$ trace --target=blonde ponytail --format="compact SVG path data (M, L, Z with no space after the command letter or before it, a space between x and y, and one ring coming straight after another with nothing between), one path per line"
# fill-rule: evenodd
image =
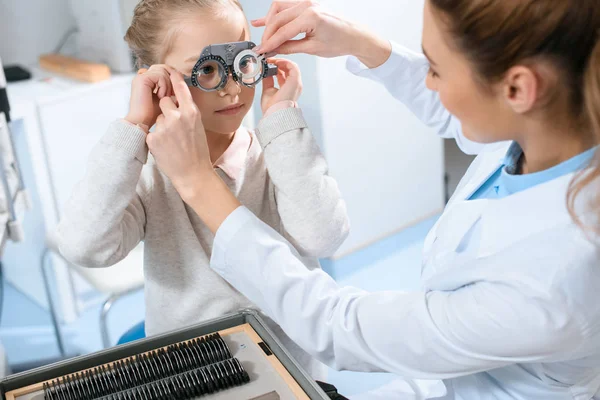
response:
M568 204L569 210L575 222L587 232L592 234L597 237L600 233L600 149L590 167L582 171L577 175L571 184L568 196ZM584 98L586 118L593 133L597 144L600 143L600 40L597 40L587 65L584 77ZM592 211L593 217L590 222L584 222L581 217L578 209L578 198L584 194L589 195L590 199L585 202L586 211Z

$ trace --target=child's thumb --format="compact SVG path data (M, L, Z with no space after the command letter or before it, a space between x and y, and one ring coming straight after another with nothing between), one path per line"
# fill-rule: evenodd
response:
M275 84L274 77L270 76L272 77L267 77L263 79L262 83L263 89L263 93L265 93L269 91L275 87Z

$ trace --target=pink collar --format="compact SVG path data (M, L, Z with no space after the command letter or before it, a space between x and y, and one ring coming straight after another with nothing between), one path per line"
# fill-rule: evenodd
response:
M220 168L230 179L234 180L238 179L246 161L248 151L252 143L252 138L250 133L246 128L242 126L236 132L230 145L214 164L214 168Z

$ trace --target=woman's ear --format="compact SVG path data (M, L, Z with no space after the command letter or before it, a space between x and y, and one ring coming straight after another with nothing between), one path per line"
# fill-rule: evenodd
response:
M540 91L541 85L540 78L532 68L525 66L515 66L506 73L502 86L502 93L505 100L509 106L515 113L522 114L529 112L534 108L540 97Z

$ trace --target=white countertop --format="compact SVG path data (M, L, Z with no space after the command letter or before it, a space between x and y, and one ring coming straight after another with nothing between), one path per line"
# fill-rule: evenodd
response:
M18 119L27 114L26 110L36 104L59 101L88 91L123 83L131 81L135 75L134 73L128 74L118 74L114 75L108 80L95 83L89 83L73 80L49 73L38 68L29 68L33 76L31 80L8 83L7 90L11 108L11 115L12 119Z

